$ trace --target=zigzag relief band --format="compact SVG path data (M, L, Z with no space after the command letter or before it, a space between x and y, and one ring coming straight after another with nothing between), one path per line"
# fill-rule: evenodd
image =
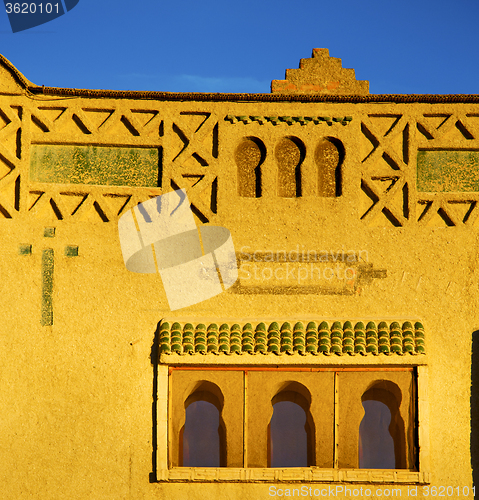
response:
M275 125L282 123L286 123L290 125L297 123L304 125L311 123L317 124L326 123L331 126L333 122L342 124L343 125L347 125L352 120L351 116L338 117L318 116L250 116L242 115L244 116L226 115L225 120L233 124L241 122L245 124L249 124L257 121L260 124L264 124L269 122Z
M234 284L238 276L235 251L229 230L223 227L209 226L197 228L186 192L181 189L152 199L140 204L124 214L118 221L119 236L124 262L128 270L137 273L160 273L171 311L201 302L220 293Z

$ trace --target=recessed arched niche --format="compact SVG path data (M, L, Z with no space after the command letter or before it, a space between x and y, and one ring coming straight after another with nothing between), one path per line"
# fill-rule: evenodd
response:
M306 413L301 406L296 403L289 401L281 401L274 404L273 409L273 415L270 422L269 445L269 467L308 467L308 436L305 429L306 419Z
M247 137L242 139L235 152L235 159L237 167L238 177L238 192L239 196L257 198L261 197L262 193L262 179L261 166L266 156L266 149L263 143L260 139L253 137Z
M301 167L304 160L306 152L306 148L301 140L295 137L284 137L278 143L275 149L275 156L278 167L278 196L287 198L302 197L302 190Z
M279 393L274 396L271 402L273 408L273 412L268 427L268 467L307 467L314 464L315 428L310 410L311 402L311 394L305 386L297 382L288 382Z
M226 430L222 415L224 399L220 389L216 385L209 382L202 382L196 390L185 400L185 422L180 432L179 445L179 453L180 465L186 467L226 467Z
M407 468L405 425L399 410L402 396L398 386L390 382L381 381L369 388L363 395L361 399L364 410L364 414L359 429L358 456L359 468L376 469L398 469Z
M341 195L342 189L342 183L341 168L344 158L344 146L337 138L325 137L318 142L315 152L315 161L318 168L318 195L321 197L336 197Z
M386 404L377 400L367 400L362 402L365 414L360 424L358 450L359 468L372 469L394 469L396 464L395 455L395 447L394 440L389 429L391 421L391 412Z

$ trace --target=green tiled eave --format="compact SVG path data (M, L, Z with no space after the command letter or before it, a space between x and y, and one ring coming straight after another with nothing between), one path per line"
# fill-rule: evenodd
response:
M422 323L410 321L400 323L396 321L363 322L341 321L304 321L228 323L216 322L212 323L172 322L165 320L159 324L159 354L170 354L193 355L197 354L236 355L244 354L271 355L290 355L295 354L315 356L324 355L348 356L360 355L364 356L391 355L414 355L425 354L425 335Z

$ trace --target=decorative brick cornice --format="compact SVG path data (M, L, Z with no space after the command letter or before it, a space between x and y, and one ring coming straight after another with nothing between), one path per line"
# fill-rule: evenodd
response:
M255 122L262 124L271 123L275 126L279 124L284 123L291 125L298 123L302 125L314 124L316 125L326 123L330 126L334 123L341 123L343 126L348 124L352 120L351 116L336 117L324 116L241 116L227 115L224 120L233 123L231 124L240 123L249 124Z
M267 354L334 355L402 355L409 354L414 355L425 354L425 337L423 325L419 322L406 321L401 325L398 321L389 322L382 321L377 325L372 320L365 325L361 320L354 325L351 321L339 322L314 321L306 322L296 321L279 323L275 322L241 323L185 323L162 321L159 327L159 354L224 354L228 355L239 354Z

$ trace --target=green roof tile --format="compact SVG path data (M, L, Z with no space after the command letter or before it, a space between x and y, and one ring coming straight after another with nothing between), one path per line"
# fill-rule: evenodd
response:
M313 321L307 322L297 321L271 322L224 323L218 328L219 322L203 323L161 322L159 329L159 354L235 354L266 355L270 354L283 355L348 355L414 355L425 354L425 335L423 323L406 321L401 326L399 322L393 321L367 322L366 328L363 322L356 322L353 329L353 321L340 322Z

